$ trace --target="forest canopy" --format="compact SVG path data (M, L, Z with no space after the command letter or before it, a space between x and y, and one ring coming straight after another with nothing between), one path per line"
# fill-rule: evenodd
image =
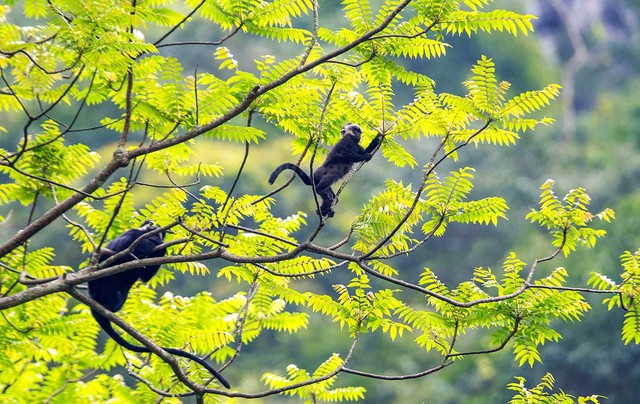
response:
M524 216L537 242L512 245L492 268L473 252L474 242L440 260L433 258L438 246L454 243L460 231L476 231L478 244L488 242L482 234L510 224L509 182L505 179L497 196L477 187L487 166L475 163L487 150L503 155L556 121L547 114L563 91L555 82L516 90L493 57L483 54L468 64L462 85L445 92L428 70L457 44L480 36L518 42L534 33L534 14L503 9L489 0L345 0L339 4L314 0L247 0L125 1L25 0L0 7L0 221L0 397L3 402L171 402L292 397L305 402L369 400L371 380L391 384L432 377L481 357L507 352L517 367L532 368L542 365L542 345L558 343L562 329L584 319L597 301L624 318L606 331L630 344L640 344L640 249L617 250L615 275L603 271L579 272L561 261L599 247L607 226L615 217L614 210L593 201L579 182L560 192L554 179L535 183L539 197ZM598 387L570 395L545 371L540 380L527 380L518 373L502 386L514 402L599 402ZM111 308L86 289L101 279L122 279L135 276L119 307ZM330 155L343 165L354 164L329 191L319 186L313 174ZM334 153L346 123L358 124L367 156ZM91 310L109 320L126 341L146 347L147 352L133 352L101 334ZM267 182L273 169L287 162L310 175L309 185L285 172L273 186ZM154 231L117 249L109 242L151 220ZM176 355L178 349L209 363L232 384L229 390L200 362ZM464 254L478 260L470 270L458 263ZM508 174L514 169L505 157L494 168ZM158 242L141 256L144 239ZM325 214L323 202L329 200L334 214Z

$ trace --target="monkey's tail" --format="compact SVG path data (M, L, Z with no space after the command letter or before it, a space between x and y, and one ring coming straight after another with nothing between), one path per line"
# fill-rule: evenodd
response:
M127 341L119 334L114 329L110 320L93 310L92 313L98 323L106 333L120 345L129 350L140 353L150 353L151 351L147 348L143 346L134 345ZM179 349L162 347L162 349L173 355L190 359L198 363L204 367L217 378L219 382L227 388L231 387L228 381L215 369L203 359L193 354Z
M273 171L268 180L269 184L273 184L281 172L287 169L293 170L306 185L311 186L312 184L311 178L298 166L294 164L290 163L284 163L279 166Z

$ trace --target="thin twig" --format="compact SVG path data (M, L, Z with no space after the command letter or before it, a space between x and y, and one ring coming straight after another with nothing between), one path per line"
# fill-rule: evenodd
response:
M414 211L426 186L427 179L440 164L453 153L466 146L476 137L486 129L488 128L492 121L490 118L485 123L464 142L458 145L444 154L440 159L431 164L424 174L421 185L417 191L411 206L407 210L407 211L394 228L375 246L366 253L362 258L366 258L371 256L388 242L406 222ZM434 152L434 157L439 152L439 148ZM440 144L440 148L444 146L444 140Z

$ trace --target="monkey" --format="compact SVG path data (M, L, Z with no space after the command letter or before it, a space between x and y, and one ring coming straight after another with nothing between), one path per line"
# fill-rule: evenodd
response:
M118 312L123 306L131 288L138 279L146 283L156 274L159 269L160 265L150 265L143 267L130 269L119 273L88 281L88 288L90 297L112 312ZM107 267L121 264L141 259L163 257L166 253L166 248L155 249L164 242L164 232L158 232L143 239L147 233L160 229L148 220L143 223L142 227L128 230L107 244L106 248L109 252L102 253L97 261L102 262L112 255L127 249L136 241L138 242L129 253L109 263ZM120 345L129 350L140 353L150 353L149 349L143 346L133 345L127 341L114 330L111 321L93 309L91 309L92 315L104 331ZM162 347L168 353L193 360L200 364L218 379L226 388L230 388L228 381L217 371L203 359L193 354L179 349Z
M273 184L281 172L287 169L293 170L306 185L314 186L316 192L323 200L318 215L332 217L336 214L332 206L338 202L333 191L330 186L342 179L351 169L354 163L368 161L372 158L372 152L380 143L383 137L380 133L374 138L365 150L359 143L361 138L362 130L358 124L348 123L341 128L341 138L331 150L326 159L312 174L312 178L305 173L299 166L291 163L284 163L277 167L271 174L268 180L269 184Z

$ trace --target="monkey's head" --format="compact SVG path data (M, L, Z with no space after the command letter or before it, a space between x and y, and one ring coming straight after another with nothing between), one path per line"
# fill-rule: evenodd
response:
M346 136L353 136L356 142L359 143L361 138L362 131L359 125L351 123L347 123L342 127L341 134L343 137Z
M160 226L156 225L152 220L148 219L143 222L141 227L136 230L138 230L143 233L146 233L159 229ZM166 232L164 231L163 231L149 238L152 240L154 240L154 242L158 242L158 240L161 244L163 240Z
M158 228L152 220L148 219L142 223L142 225L137 229L143 232L148 232L154 230Z

